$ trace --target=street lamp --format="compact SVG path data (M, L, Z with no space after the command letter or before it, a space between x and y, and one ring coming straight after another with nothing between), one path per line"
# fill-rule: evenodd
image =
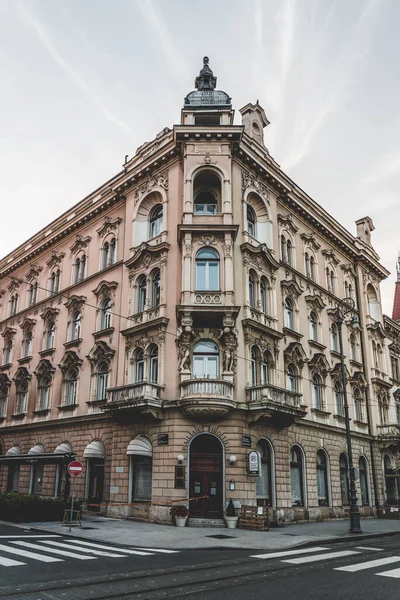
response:
M343 322L346 316L354 311L355 305L353 298L345 298L339 302L335 312L335 320L338 328L341 368L345 417L347 443L350 471L350 533L362 533L360 522L360 514L357 502L357 495L355 485L355 469L353 464L352 443L350 426L349 411L346 386L347 384L344 360L342 329Z

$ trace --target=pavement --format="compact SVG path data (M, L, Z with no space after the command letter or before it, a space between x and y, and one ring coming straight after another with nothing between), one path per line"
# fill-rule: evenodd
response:
M58 522L39 522L19 524L0 522L5 525L11 525L20 529L37 530L47 533L67 534L78 538L125 545L140 548L163 548L172 550L217 548L278 550L307 545L369 539L390 535L400 535L400 520L370 518L361 520L362 534L349 534L349 520L338 520L319 523L292 524L280 526L264 532L237 529L197 527L177 527L84 514L82 518L82 528L73 527L70 533L69 528Z

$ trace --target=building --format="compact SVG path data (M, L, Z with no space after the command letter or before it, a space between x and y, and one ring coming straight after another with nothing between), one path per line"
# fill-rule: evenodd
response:
M170 499L190 498L191 516L221 518L227 501L272 506L277 519L302 521L344 516L349 506L349 477L336 308L341 297L353 298L355 305L343 329L354 460L361 476L356 483L362 515L370 515L393 499L385 484L386 421L381 420L393 399L388 335L381 311L380 281L388 275L371 243L373 224L369 216L356 221L356 236L351 235L283 172L264 144L264 131L270 122L258 102L240 108L241 124L236 126L230 96L216 89L216 80L206 57L193 91L185 97L180 123L159 133L154 140L141 146L118 174L0 261L0 328L4 346L0 371L0 487L49 495L68 495L66 464L73 455L84 463L85 475L77 481L77 494L93 508L114 515L168 522ZM255 478L248 456L253 450L258 474Z

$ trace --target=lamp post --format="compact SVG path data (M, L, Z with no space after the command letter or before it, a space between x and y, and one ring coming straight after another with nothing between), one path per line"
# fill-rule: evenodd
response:
M350 533L362 533L360 522L360 514L357 502L357 495L355 485L355 469L353 464L352 443L350 426L349 411L346 386L347 384L343 348L342 327L345 317L354 310L355 304L353 298L346 298L341 300L336 310L335 318L338 329L341 367L341 372L343 392L346 432L348 455L349 459L350 475Z

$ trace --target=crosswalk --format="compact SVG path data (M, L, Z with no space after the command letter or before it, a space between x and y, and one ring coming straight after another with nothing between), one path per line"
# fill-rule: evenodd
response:
M43 563L51 563L62 562L69 559L80 561L94 560L105 557L112 558L147 557L155 556L159 554L174 554L180 551L157 548L134 548L118 547L96 542L70 538L60 535L17 535L12 536L1 536L0 545L0 567L19 567L29 564L31 560Z
M251 555L251 558L266 560L280 559L280 562L295 565L306 565L326 561L354 558L356 562L351 561L351 564L332 567L333 570L348 573L354 573L371 570L376 570L371 574L379 576L398 579L400 578L400 567L381 571L382 567L400 562L400 555L390 556L386 556L381 558L367 559L368 554L383 552L382 548L371 547L367 546L358 546L350 550L339 550L334 552L332 548L321 546L283 551Z

